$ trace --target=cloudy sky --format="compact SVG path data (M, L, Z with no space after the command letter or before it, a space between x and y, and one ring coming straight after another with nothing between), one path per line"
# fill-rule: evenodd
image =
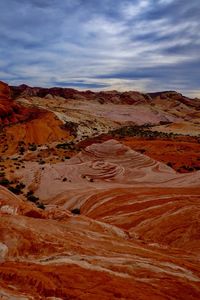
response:
M191 96L200 96L200 0L65 0L0 0L0 79L15 85L25 83L34 86L59 86L86 89L157 91L162 90L176 90Z

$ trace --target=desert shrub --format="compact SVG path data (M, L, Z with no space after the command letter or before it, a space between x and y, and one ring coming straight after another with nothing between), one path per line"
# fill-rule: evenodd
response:
M9 188L8 186L8 190L17 195L18 195L22 194L21 188L20 190L19 188L10 186Z
M135 151L140 152L142 154L143 154L147 151L144 149L135 149Z
M136 125L130 126L125 126L109 132L112 136L124 137L127 136L133 136L142 137L150 139L155 138L174 138L178 136L181 136L181 134L168 133L155 131L151 131L150 128L151 128L149 124L145 124L140 126Z
M28 197L27 195L27 200L28 200L35 203L39 200L39 198L33 195L29 195Z
M58 149L73 150L74 149L73 145L70 144L70 143L64 142L66 143L61 143L56 145L57 150Z
M172 168L173 166L171 162L168 162L167 165L168 166Z
M39 198L34 195L33 192L34 191L29 191L26 195L27 200L32 202L37 203L39 199Z
M194 166L193 168L198 171L199 169L200 171L200 166Z
M75 137L77 136L77 132L78 128L79 125L76 123L70 121L68 122L64 122L66 123L60 126L62 129L65 129L70 131L70 135L74 136Z
M37 204L37 207L44 210L45 209L45 205L44 204L40 202L40 203Z
M70 211L74 214L75 214L79 215L80 213L80 209L79 208L75 208Z
M9 190L15 194L18 195L22 194L22 189L26 188L24 187L26 186L22 183L18 183L15 187L11 186L8 187ZM12 184L15 182L10 182L10 184Z
M19 149L19 154L22 155L24 154L25 150L26 149L22 146L20 146Z
M3 177L0 181L0 185L7 186L11 183L10 182L8 179L4 178Z
M26 195L28 196L33 195L33 191L31 190L29 191L28 191Z
M25 184L21 183L18 183L16 186L17 189L21 189L20 190L25 188Z
M33 143L34 144L30 144L28 148L28 150L32 151L36 151L37 149L37 145Z

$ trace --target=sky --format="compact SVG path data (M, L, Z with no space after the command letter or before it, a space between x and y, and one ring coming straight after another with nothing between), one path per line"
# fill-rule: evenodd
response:
M146 92L168 90L175 90L191 97L200 97L200 0L65 0L0 0L0 79L12 85L27 84L33 86L39 86L50 87L54 86L96 90L135 90Z

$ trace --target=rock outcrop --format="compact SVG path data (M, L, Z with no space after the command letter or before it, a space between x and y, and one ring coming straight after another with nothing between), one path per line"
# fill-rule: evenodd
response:
M16 172L16 178L22 180L30 189L34 189L41 200L49 201L55 198L57 202L60 197L64 199L66 193L71 196L71 205L74 198L74 205L80 197L79 191L83 194L82 201L85 202L84 194L88 197L91 190L91 194L96 193L96 190L103 190L118 187L128 188L133 187L152 187L156 188L173 187L177 188L186 187L198 187L200 183L200 171L187 174L179 174L168 166L130 149L129 147L125 146L114 140L110 140L100 144L93 144L80 153L69 160L52 165L48 164L40 166L35 162L27 162L25 168ZM65 182L62 178L66 178Z
M174 102L180 103L199 109L200 107L200 99L193 99L183 96L182 94L175 91L166 91L151 93L143 93L135 91L121 92L115 91L102 91L98 92L86 91L80 91L70 88L59 88L57 87L51 88L31 87L27 85L23 84L19 86L11 86L11 93L14 98L20 98L38 97L43 98L51 96L54 97L62 97L66 99L77 100L87 100L97 101L102 104L110 103L117 104L127 104L131 105L136 104L148 104L155 103L161 101L176 103Z
M0 81L0 126L7 125L8 125L19 122L19 121L23 121L30 117L30 116L32 112L27 109L21 105L17 103L11 99L11 93L10 89L8 85Z
M12 106L12 102L10 98L10 90L7 84L5 84L2 82L0 82L0 124L9 124L9 119L11 119L11 121L16 121L15 114L14 116L14 111Z
M8 85L0 81L0 125L2 129L0 136L1 145L0 146L0 151L6 148L6 152L9 154L15 153L18 149L19 143L23 143L24 145L31 144L42 144L42 145L57 141L66 140L70 139L70 128L64 127L62 121L59 120L53 112L30 105L31 106L24 106L11 98L11 93L10 89Z

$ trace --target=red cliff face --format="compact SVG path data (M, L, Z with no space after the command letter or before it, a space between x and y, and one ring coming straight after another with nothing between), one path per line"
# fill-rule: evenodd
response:
M30 114L30 113L26 108L15 102L11 99L11 92L9 87L6 83L0 82L0 126L3 125L7 125L19 122L24 120L28 118Z
M7 84L1 81L0 82L0 100L6 100L10 99L10 89Z

